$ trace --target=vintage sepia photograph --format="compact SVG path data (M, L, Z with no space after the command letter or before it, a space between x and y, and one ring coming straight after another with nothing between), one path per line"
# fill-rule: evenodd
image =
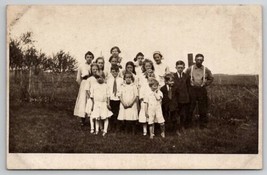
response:
M262 8L258 5L68 5L8 5L7 10L7 154L7 168L12 169L205 169L262 169Z

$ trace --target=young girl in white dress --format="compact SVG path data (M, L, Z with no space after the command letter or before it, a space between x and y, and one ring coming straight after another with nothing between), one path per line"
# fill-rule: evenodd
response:
M162 62L163 58L162 54L158 51L156 51L153 53L153 57L156 64L154 65L155 69L155 73L159 78L159 85L160 87L164 86L165 82L164 84L164 78L165 74L170 73L169 68L166 64Z
M74 116L81 118L81 126L84 126L85 123L86 111L85 112L86 106L87 96L86 91L87 81L86 81L89 76L90 72L90 65L92 61L94 58L94 56L92 52L88 51L85 55L85 57L86 63L81 65L78 69L76 82L80 85L79 92L77 97L75 106L74 111Z
M126 71L127 73L127 71L131 73L132 73L133 79L134 79L133 82L137 87L138 85L139 80L136 74L135 66L133 62L131 61L130 61L126 63L125 68L122 72L122 74L123 78Z
M112 115L112 112L110 111L109 96L108 87L106 83L104 83L104 80L105 78L103 73L97 73L95 76L97 80L97 83L91 86L90 93L90 94L92 101L92 110L91 117L96 120L96 123L95 134L98 134L99 132L100 122L103 121L104 123L104 129L102 134L104 137L107 133L109 123L109 119Z
M144 97L145 110L145 114L148 119L149 128L150 134L150 139L153 139L154 135L154 123L158 123L160 124L161 134L162 137L165 138L165 125L164 123L165 121L163 116L161 104L163 96L162 92L159 89L159 82L154 78L149 78L149 86L151 90L147 92L145 96Z
M126 71L124 74L124 79L125 83L121 85L119 97L121 102L120 107L119 115L118 116L118 120L122 121L126 121L126 129L128 124L129 127L130 126L131 126L133 135L135 132L135 128L136 122L138 119L138 112L137 108L138 94L137 86L133 83L134 79L133 74L130 72Z
M90 133L94 133L94 129L95 121L91 116L92 108L92 101L90 97L91 95L90 90L92 86L92 85L97 84L97 79L96 81L95 75L99 72L99 68L98 64L94 63L92 63L91 66L91 72L90 76L87 80L87 84L86 89L87 95L86 112L88 116L89 118L90 116Z
M153 62L151 60L147 59L145 59L143 63L143 74L144 75L140 76L140 88L139 92L140 106L141 106L139 114L139 124L140 122L143 126L143 134L144 136L147 135L147 125L148 119L145 114L145 110L144 97L147 92L151 90L150 89L148 83L148 78L153 77L155 77L154 70Z

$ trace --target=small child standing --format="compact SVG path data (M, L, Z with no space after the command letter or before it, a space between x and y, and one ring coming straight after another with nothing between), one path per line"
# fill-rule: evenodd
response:
M118 76L119 70L119 69L118 65L113 65L111 68L111 76L108 77L107 82L108 87L110 96L110 104L111 110L113 114L110 120L110 124L111 128L117 131L118 131L119 127L118 126L117 120L119 112L120 104L119 94L121 86L123 82L123 80L122 78Z
M139 94L140 106L139 119L138 119L140 124L141 122L143 129L143 135L146 136L147 134L147 125L148 119L145 114L145 108L146 104L144 102L144 98L148 91L150 91L150 88L148 83L148 79L151 77L155 78L153 62L151 60L147 59L145 59L142 66L143 68L143 73L139 78Z
M99 73L95 75L95 76L97 80L97 84L92 85L90 92L91 92L92 106L92 110L91 117L96 120L96 123L95 134L97 134L99 133L100 121L103 120L104 122L104 127L103 134L101 135L106 136L109 123L108 117L109 119L112 115L112 112L110 111L109 96L107 84L103 83L105 78L103 73Z
M86 89L87 96L86 109L87 110L85 110L88 116L89 118L90 116L90 132L91 134L94 133L94 127L95 123L92 117L91 117L92 101L90 97L90 90L92 86L92 85L97 84L97 80L96 80L95 76L98 72L99 71L99 67L98 64L94 63L92 63L91 66L91 72L90 76L87 80L87 84L85 89Z
M134 78L131 72L126 71L124 75L124 77L125 83L121 86L120 95L120 101L121 101L119 114L118 116L118 120L127 122L126 124L130 125L132 129L132 133L135 134L135 128L136 122L138 119L138 112L137 108L138 94L137 86L133 83L134 79Z
M178 89L179 94L178 99L178 113L180 116L181 131L184 132L184 128L186 127L190 127L192 118L191 120L189 113L190 111L190 98L189 94L190 78L187 74L183 72L185 68L185 63L182 61L180 60L176 62L176 65L177 73L174 74L174 81Z
M163 94L162 104L163 116L164 116L166 120L166 124L167 128L170 128L170 130L176 130L177 135L180 135L180 129L181 131L180 123L180 119L178 113L178 97L179 95L177 87L174 83L174 77L172 73L169 73L164 76L165 81L165 85L162 87L160 89Z
M153 139L154 135L154 123L156 123L156 122L160 124L161 134L162 138L165 138L165 126L164 122L165 122L162 112L161 103L163 96L162 92L159 89L159 82L154 78L149 78L149 86L151 89L151 91L147 93L147 94L144 98L144 102L146 105L145 109L146 117L148 117L148 121L150 134L150 139Z

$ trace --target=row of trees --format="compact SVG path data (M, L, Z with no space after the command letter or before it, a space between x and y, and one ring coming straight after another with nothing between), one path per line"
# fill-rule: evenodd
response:
M43 99L48 99L53 101L57 87L60 84L62 76L67 72L72 72L76 70L77 61L70 54L65 52L66 51L61 50L51 56L49 56L36 48L34 44L37 42L33 40L33 36L32 32L28 32L23 34L18 38L11 38L9 44L9 62L10 60L9 68L14 76L9 78L14 78L15 84L19 90L20 94L19 97L14 97L17 99L29 101L36 101L36 99L43 101ZM45 81L45 77L50 79L51 84L49 89L50 93L49 97L43 93L43 81ZM44 72L50 72L45 74ZM11 93L15 93L12 90Z
M37 50L34 44L35 42L32 38L32 32L28 32L24 34L22 34L20 38L14 39L10 39L9 47L10 69L11 70L34 70L35 73L37 73L41 70L54 73L69 72L75 71L77 63L75 59L68 53L67 53L62 50L51 56L49 56L44 53L40 50Z

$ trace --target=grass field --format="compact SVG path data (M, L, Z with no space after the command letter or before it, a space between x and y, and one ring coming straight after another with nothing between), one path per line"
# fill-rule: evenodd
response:
M157 132L154 140L150 140L148 136L142 136L141 127L137 124L138 132L134 135L122 132L118 133L111 132L104 138L100 135L90 135L88 119L86 127L81 128L79 120L73 116L74 101L69 102L39 103L10 102L9 125L9 152L14 153L234 153L241 154L245 153L254 154L258 152L258 87L254 85L221 85L215 84L208 88L210 105L208 128L200 130L197 126L197 121L191 129L187 129L185 134L180 137L171 132L166 132L166 138L162 139Z

